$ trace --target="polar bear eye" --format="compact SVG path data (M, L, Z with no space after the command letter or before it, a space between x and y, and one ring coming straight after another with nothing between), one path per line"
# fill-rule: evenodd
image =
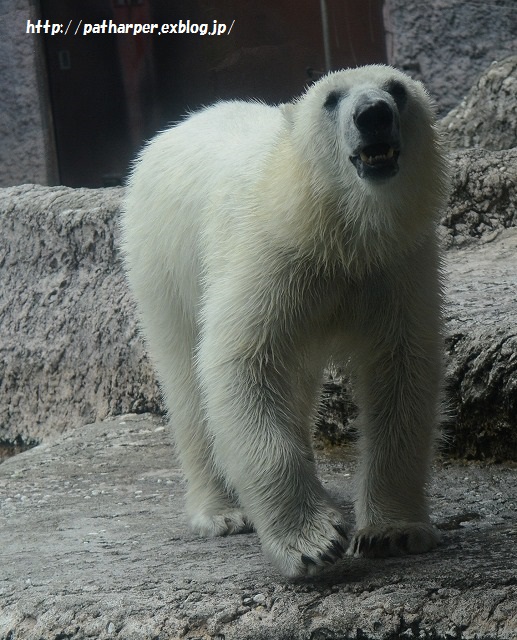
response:
M399 110L402 110L405 105L407 101L407 92L405 86L400 82L396 80L391 80L386 87L386 91L391 94Z
M327 96L323 106L329 111L333 111L336 108L344 94L340 91L331 91Z

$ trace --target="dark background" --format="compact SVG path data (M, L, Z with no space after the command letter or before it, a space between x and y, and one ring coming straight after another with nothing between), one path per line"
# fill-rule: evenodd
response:
M306 85L326 69L321 6L326 4L330 69L386 61L385 33L382 16L382 0L328 0L324 3L314 0L247 0L215 0L208 2L193 0L91 0L87 3L73 3L66 0L40 0L41 19L66 25L73 19L73 25L67 35L44 36L44 51L60 184L69 186L103 187L122 183L132 159L145 141L157 131L180 118L187 112L220 99L237 98L257 98L272 103L286 101L301 93ZM180 35L113 35L105 34L73 35L79 19L86 23L100 23L111 18L116 23L174 23L180 20L212 25L213 20L229 25L235 20L231 34L218 36Z

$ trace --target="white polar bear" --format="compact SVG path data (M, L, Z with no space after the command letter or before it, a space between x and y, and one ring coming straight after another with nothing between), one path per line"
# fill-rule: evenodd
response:
M432 107L423 86L392 68L375 65L328 74L292 104L273 107L258 103L224 102L203 110L157 136L142 152L130 179L122 224L125 259L131 286L138 302L143 330L159 374L187 481L187 509L193 529L202 535L223 535L256 529L267 557L287 576L311 575L344 555L348 536L344 517L317 478L309 431L325 364L330 360L351 360L361 411L360 465L356 506L357 531L347 547L353 556L425 552L437 543L437 534L430 523L425 490L438 411L441 370L441 288L435 224L447 192L447 169L433 123Z

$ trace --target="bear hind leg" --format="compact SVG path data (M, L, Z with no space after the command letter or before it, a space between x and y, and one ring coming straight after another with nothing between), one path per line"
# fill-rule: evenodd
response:
M193 390L197 385L195 379L181 383L177 379L166 394L177 452L187 481L186 499L186 509L191 529L197 534L203 537L221 536L252 531L253 527L241 509L236 498L213 463L211 442L206 430L206 421L203 415L198 394L193 397Z
M154 305L152 299L143 305L142 322L150 353L155 364L167 407L176 449L187 483L186 496L186 510L191 529L197 534L206 537L218 536L250 531L252 527L213 462L211 437L207 434L207 428L194 361L197 336L189 315L180 303L180 296L176 294L173 302L167 305L167 299L162 299L160 305ZM143 287L140 292L144 302L147 295L152 295L152 287Z

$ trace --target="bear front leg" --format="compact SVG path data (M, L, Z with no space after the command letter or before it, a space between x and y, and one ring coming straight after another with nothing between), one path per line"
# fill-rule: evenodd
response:
M360 446L361 456L358 474L358 492L356 500L357 531L350 544L347 554L357 556L383 556L425 552L436 546L440 537L430 521L426 490L438 414L440 370L439 340L429 339L428 333L411 345L406 336L396 344L373 345L361 355L361 363L358 369L358 394L361 411L360 424Z
M307 398L313 397L314 389L311 380L279 350L273 352L269 349L252 352L246 339L234 326L232 332L219 330L207 333L199 353L199 363L205 394L209 428L213 436L214 459L239 497L239 501L255 527L266 555L285 576L294 577L313 574L344 556L347 544L347 527L340 512L317 479L308 426Z

